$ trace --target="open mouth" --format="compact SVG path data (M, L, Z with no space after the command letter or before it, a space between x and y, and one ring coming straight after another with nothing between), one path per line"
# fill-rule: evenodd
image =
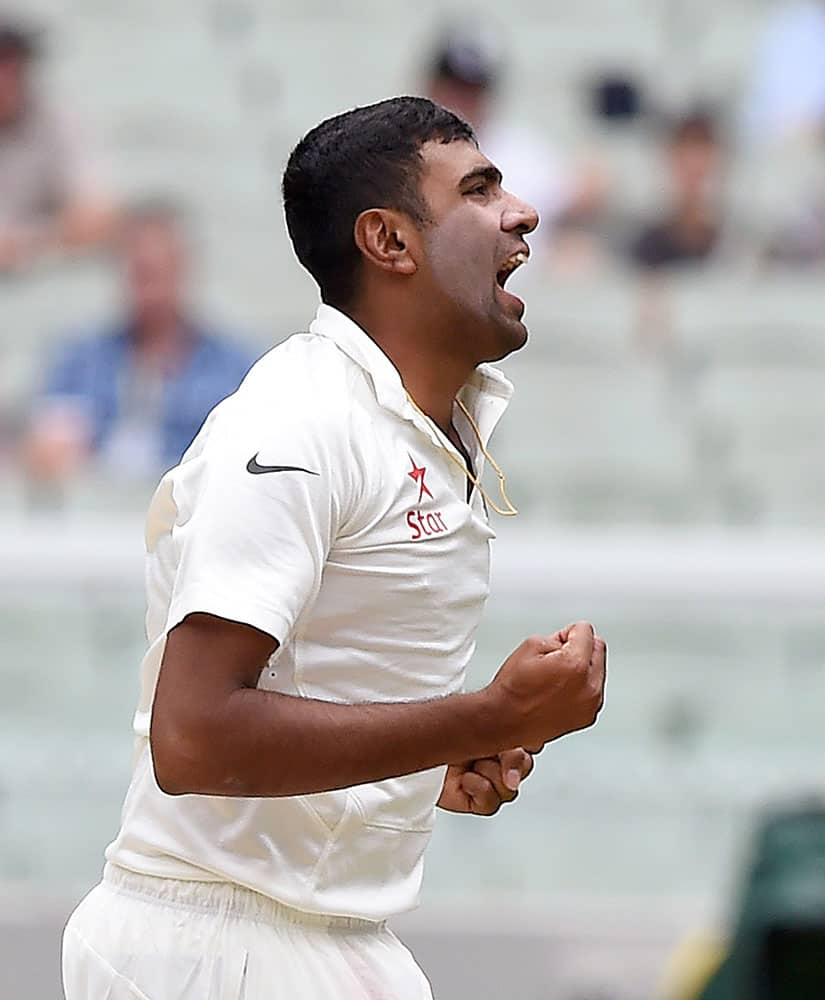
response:
M514 271L528 260L528 254L522 251L518 251L510 256L501 267L496 274L496 281L500 288L504 289L506 283L510 276Z

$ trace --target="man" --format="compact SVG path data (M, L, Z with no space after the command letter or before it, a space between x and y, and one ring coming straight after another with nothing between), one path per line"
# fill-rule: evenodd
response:
M632 247L632 254L636 264L649 272L697 265L707 261L718 247L722 237L722 219L721 196L725 165L725 153L715 120L708 112L698 109L681 117L670 126L665 142L666 164L670 175L669 192L670 203L661 216L645 225L637 235Z
M292 153L283 180L287 225L298 257L319 284L323 303L308 333L296 335L256 364L237 393L214 411L179 467L163 478L148 515L149 651L144 662L134 776L103 880L71 917L64 936L64 976L68 1000L111 998L430 998L429 983L383 921L416 903L435 808L490 815L514 794L545 742L593 723L602 701L606 648L586 622L521 643L482 692L460 693L487 589L490 531L481 482L487 440L510 395L509 383L484 361L503 357L524 344L523 303L503 289L508 274L527 254L526 236L538 224L535 211L502 189L498 171L478 150L470 126L424 98L397 98L332 118L311 131Z
M236 389L254 359L251 352L212 331L195 315L188 299L189 247L181 215L170 203L154 201L135 206L124 220L118 242L125 280L124 313L108 323L100 333L66 342L46 380L45 390L35 405L26 453L28 467L35 480L58 485L93 460L106 472L133 479L153 478L178 461L213 406Z
M640 274L637 336L640 348L659 354L662 350L673 351L678 344L666 275L708 265L725 247L725 226L723 192L725 153L714 118L703 109L696 109L675 120L668 128L664 141L665 164L669 173L668 202L657 216L642 224L628 244L629 256Z
M63 109L52 105L38 92L33 79L33 66L39 50L39 33L18 18L0 14L0 273L26 270L46 255L89 247L108 237L114 218L113 203L89 149L89 143Z

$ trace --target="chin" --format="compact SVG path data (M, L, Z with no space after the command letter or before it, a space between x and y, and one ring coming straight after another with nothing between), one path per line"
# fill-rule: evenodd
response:
M529 335L526 326L519 320L512 320L500 325L496 331L496 347L494 353L486 360L492 362L501 361L509 355L519 350L526 344Z
M517 334L515 338L515 344L512 350L518 350L525 346L529 338L529 333L525 324L519 320Z

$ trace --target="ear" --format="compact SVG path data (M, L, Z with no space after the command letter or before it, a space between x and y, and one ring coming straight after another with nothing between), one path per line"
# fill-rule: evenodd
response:
M367 262L382 270L402 275L412 275L417 271L418 266L414 256L414 249L416 232L411 220L401 213L386 209L370 209L361 213L356 220L354 228L354 237L356 244Z

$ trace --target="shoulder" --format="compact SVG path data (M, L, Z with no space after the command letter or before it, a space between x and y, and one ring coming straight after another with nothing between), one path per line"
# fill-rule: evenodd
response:
M110 331L92 335L76 332L61 338L53 350L45 368L43 391L47 394L78 394L83 395L111 392L125 358L125 334L117 334Z
M248 368L253 364L259 354L247 343L236 335L224 333L208 327L197 326L196 330L198 337L198 350L202 357L208 361L217 364L242 365Z
M253 422L265 427L280 428L288 426L294 434L311 435L314 429L328 438L340 439L350 434L353 412L358 409L358 399L363 397L363 371L327 338L308 333L297 333L264 354L250 369L225 411L227 421L243 423Z
M274 385L294 404L301 404L302 409L308 406L314 410L338 412L343 408L348 409L353 400L352 393L363 380L363 370L328 338L310 333L296 333L264 354L252 367L245 382L251 392L265 391Z
M97 363L110 359L114 361L122 357L128 337L124 331L111 328L103 328L96 331L82 330L71 331L61 339L57 350L59 358L64 361L72 361L76 363Z
M256 493L267 498L273 490L282 498L286 487L303 491L298 498L302 504L313 496L332 498L346 517L376 492L365 485L373 481L376 465L374 436L365 431L369 389L362 369L327 338L312 334L296 334L268 352L253 365L237 390L212 411L187 455L189 459L200 458L211 479L248 487L253 480L257 485ZM247 473L250 460L267 465L293 466L319 473L318 477L290 479L273 476L250 477Z

